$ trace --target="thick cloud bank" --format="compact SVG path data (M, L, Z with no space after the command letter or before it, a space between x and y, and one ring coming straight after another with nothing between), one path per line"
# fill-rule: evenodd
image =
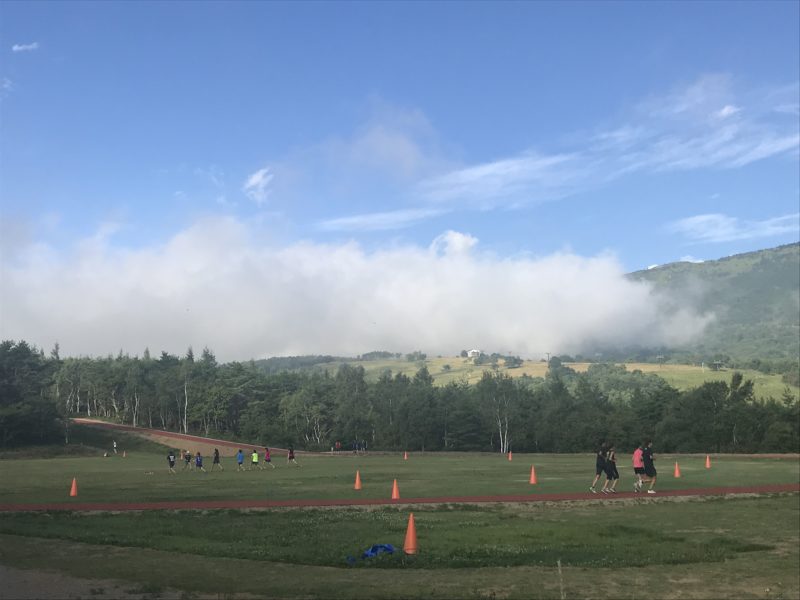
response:
M121 350L138 355L146 348L183 353L188 346L213 348L220 360L236 360L275 355L322 353L353 355L377 349L397 351L422 350L431 354L454 354L466 347L513 353L538 359L546 352L578 352L592 344L677 344L699 335L709 318L655 294L649 285L627 280L619 264L611 255L586 258L567 253L541 258L499 258L481 253L474 237L448 230L427 247L405 246L368 253L355 243L336 245L300 243L276 249L258 240L249 226L231 217L201 220L157 248L123 249L111 245L108 230L78 244L71 252L61 255L44 245L30 245L3 259L1 269L0 338L24 339L48 349L58 340L64 354L103 355Z

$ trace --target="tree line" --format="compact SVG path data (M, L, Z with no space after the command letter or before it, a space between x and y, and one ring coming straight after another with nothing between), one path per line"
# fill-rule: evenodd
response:
M654 374L627 371L624 366L601 363L591 365L586 373L577 373L554 358L545 378L511 377L503 371L487 370L476 385L458 382L438 387L424 365L412 377L386 370L375 382L367 380L363 367L343 364L331 372L267 372L252 361L220 364L207 347L198 358L190 348L183 357L165 352L154 358L147 350L140 356L61 358L57 346L48 354L24 342L0 342L0 442L4 447L69 439L69 416L95 417L136 426L238 440L272 446L290 445L311 450L327 450L340 440L345 448L355 439L376 450L584 452L610 440L620 448L631 448L645 438L653 438L662 452L797 452L800 444L800 415L798 401L789 393L778 399L755 400L752 382L735 372L729 382L712 382L681 392Z

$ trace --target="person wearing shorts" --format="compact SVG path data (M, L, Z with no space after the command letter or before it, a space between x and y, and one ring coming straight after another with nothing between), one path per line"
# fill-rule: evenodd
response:
M214 469L214 467L219 467L220 472L221 471L225 471L221 464L220 461L220 457L219 452L217 448L214 449L213 460L211 470L212 472Z
M185 463L182 470L191 469L192 467L192 456L188 449L187 451L186 449L184 456L184 463Z
M593 493L597 493L595 487L601 475L605 473L605 467L607 451L606 444L602 443L596 453L596 474L592 483L589 489Z
M258 451L254 448L252 453L251 456L251 460L252 468L255 469L263 470L263 468L259 463L259 458Z
M634 486L634 492L641 492L643 479L645 474L644 465L642 457L643 450L641 442L633 452L632 460L635 477Z
M239 449L237 455L236 454L237 466L237 472L240 471L244 471L245 469L243 465L244 461L244 454L242 449Z
M291 463L293 463L298 466L302 466L296 461L294 450L292 446L290 445L288 449L287 458L287 465Z
M616 489L615 489L619 479L619 474L616 465L615 447L612 443L608 450L606 458L605 466L606 480L601 491L604 493L616 493Z
M207 473L206 472L203 466L203 458L199 450L196 454L195 459L195 468L205 473Z
M174 474L176 473L175 468L174 470L176 459L175 453L171 450L170 450L167 456L168 463L169 467L169 473Z
M652 441L648 440L645 445L642 456L645 474L647 478L642 482L649 482L649 487L646 493L653 494L657 493L654 489L657 477L657 472L654 463L655 457L654 459L652 448Z
M268 465L274 469L275 469L275 465L271 463L271 455L269 447L265 447L264 462Z

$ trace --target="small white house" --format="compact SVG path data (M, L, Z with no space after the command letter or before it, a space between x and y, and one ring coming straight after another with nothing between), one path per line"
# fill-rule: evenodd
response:
M477 349L472 349L467 352L468 359L469 358L475 358L479 357L483 354L481 350Z

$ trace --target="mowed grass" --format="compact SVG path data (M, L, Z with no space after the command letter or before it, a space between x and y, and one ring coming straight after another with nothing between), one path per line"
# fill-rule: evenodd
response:
M414 508L420 553L413 557L399 553L362 560L361 553L376 542L402 546L409 510L395 506L372 509L289 509L265 511L154 512L115 514L0 514L0 563L24 568L57 570L82 577L126 579L154 594L173 587L190 593L215 593L230 597L240 592L275 598L797 598L800 593L798 546L800 539L800 499L794 494L756 498L673 501L600 502L568 505L490 505L427 506Z
M707 382L722 381L729 383L734 369L716 371L698 366L673 364L633 363L624 363L628 371L640 370L645 373L653 373L664 379L671 385L680 390L685 390L697 387ZM433 377L435 385L446 385L452 382L466 381L470 384L475 384L481 379L483 372L492 369L487 365L475 365L472 360L456 357L439 357L427 359L424 363ZM745 378L753 381L755 396L760 399L771 397L780 400L787 386L796 399L800 396L800 388L786 385L778 374L768 375L752 369L737 369ZM359 365L364 368L368 379L374 381L387 369L395 373L403 373L411 378L419 369L422 363L399 360L363 361L352 361L347 364ZM535 361L524 361L520 367L509 369L503 367L500 360L500 371L514 377L525 375L533 377L544 377L547 372L547 362ZM593 363L564 363L577 372L585 372ZM318 368L334 371L342 363L325 363ZM445 371L445 365L449 365L449 369Z
M363 560L361 553L374 544L391 544L402 549L409 508L383 507L376 509L300 509L244 512L230 511L83 515L74 513L32 514L0 514L0 533L78 541L94 544L141 547L189 554L313 565L397 568L471 568L492 566L547 565L558 559L563 565L590 567L625 567L722 561L740 553L772 549L738 528L752 510L770 510L770 528L788 526L797 515L797 496L768 499L760 504L755 500L724 501L718 500L676 503L556 507L505 505L474 506L470 505L430 506L414 509L419 546L425 551L414 557L399 552Z
M106 458L101 456L8 460L0 460L0 503L44 503L172 501L243 499L260 500L390 498L393 479L397 479L401 498L421 498L455 496L527 495L588 491L594 472L594 456L588 455L513 454L513 462L500 454L410 453L407 462L400 454L351 455L297 455L302 467L288 466L284 457L274 456L275 469L237 472L234 459L222 458L225 472L210 472L210 457L206 458L207 473L184 470L180 461L177 474L168 474L165 449L160 453L151 449L154 445L129 451L126 458L120 457L125 445L120 444L120 454ZM779 483L797 483L800 479L799 458L713 457L712 469L704 469L704 457L657 455L659 478L657 489L666 490ZM621 491L629 491L633 482L629 456L620 452ZM79 491L77 499L68 496L73 476L77 479ZM539 484L529 485L530 466L535 466ZM364 488L358 492L353 489L357 469ZM673 478L674 462L678 460L682 478Z
M0 563L26 568L56 570L81 577L131 580L131 587L156 592L172 587L191 592L229 595L241 593L272 597L347 598L746 598L797 598L800 593L800 499L796 493L755 498L674 500L649 497L581 503L402 505L365 508L187 511L150 511L139 513L0 513ZM129 456L0 460L0 502L117 502L159 500L339 498L389 498L392 479L397 478L403 498L417 497L586 492L594 472L593 455L515 455L510 463L505 456L481 454L429 454L352 456L298 456L303 468L286 466L285 457L277 457L278 469L235 473L233 459L223 459L226 472L167 474L164 448L114 435ZM706 470L702 456L679 456L682 478L672 478L675 457L656 456L661 478L657 489L800 482L800 464L796 458L713 457L712 469ZM420 551L415 557L399 553L363 560L360 555L373 544L389 543L402 548L408 515L414 511ZM77 440L106 448L108 432L75 427ZM627 457L621 457L623 491L631 485ZM80 482L78 499L67 497L72 476ZM356 468L361 472L364 490L352 490ZM530 465L536 465L538 485L528 484Z

